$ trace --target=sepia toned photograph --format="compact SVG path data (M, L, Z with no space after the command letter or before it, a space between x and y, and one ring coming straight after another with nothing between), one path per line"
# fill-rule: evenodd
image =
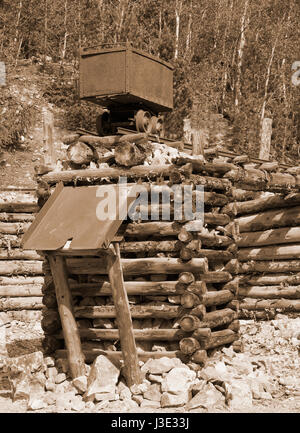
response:
M98 414L102 431L196 431L208 415L235 414L300 414L300 0L0 0L0 417L4 414Z

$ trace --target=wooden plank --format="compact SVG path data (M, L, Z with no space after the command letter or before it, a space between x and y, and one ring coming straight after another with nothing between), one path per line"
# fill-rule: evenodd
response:
M120 338L121 347L124 363L124 373L128 386L141 383L141 373L139 367L137 352L134 337L128 299L124 283L120 254L120 248L118 242L109 246L109 253L107 257L107 270L109 277L116 314Z
M84 356L82 352L80 338L76 322L73 314L72 297L68 284L68 278L65 261L64 257L52 255L49 255L49 260L51 271L55 285L58 309L60 315L63 331L66 346L68 354L68 359L72 378L74 378L85 375L85 371Z

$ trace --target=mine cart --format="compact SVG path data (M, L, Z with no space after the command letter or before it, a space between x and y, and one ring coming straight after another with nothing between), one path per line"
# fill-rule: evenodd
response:
M116 46L92 47L82 49L80 53L80 98L99 105L105 108L102 114L97 118L96 127L99 135L106 135L114 132L117 127L127 127L139 131L163 135L163 120L159 113L173 111L173 67L168 63L158 58L136 49L129 44Z

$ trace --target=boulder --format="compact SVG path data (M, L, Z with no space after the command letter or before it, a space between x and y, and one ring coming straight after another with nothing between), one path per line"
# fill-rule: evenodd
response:
M183 365L181 361L177 358L160 357L162 358L154 359L150 358L141 368L141 371L145 373L156 374L160 374L169 372L172 368L179 367Z
M52 392L46 392L43 398L45 403L50 406L50 405L54 405L56 402L56 395Z
M128 399L130 399L132 394L129 388L125 383L121 380L117 386L117 391L119 395L121 400Z
M55 382L56 384L60 384L66 380L66 378L67 378L65 373L59 373L55 378Z
M229 395L229 400L228 402L231 409L236 410L247 410L252 407L252 394L251 389L248 383L241 379L232 380L227 387Z
M132 395L132 397L131 397L133 401L134 401L139 405L141 404L144 399L142 395Z
M225 403L225 399L222 393L213 386L215 385L208 383L202 387L201 391L196 394L188 403L186 406L186 410L192 410L198 408L202 408L207 409L214 408L218 405L222 405Z
M48 358L47 356L44 360L45 363L47 367L54 367L55 365L55 360L54 358L49 356Z
M39 410L47 407L47 406L46 402L43 399L39 398L41 399L34 398L29 402L28 409L31 410Z
M96 393L94 397L94 401L98 402L102 401L106 401L106 400L110 401L114 401L119 400L119 395L115 393Z
M75 387L79 394L84 394L87 390L87 377L85 376L80 376L74 379L73 379L72 383L74 387Z
M85 403L80 396L76 396L72 399L71 404L71 410L78 412L82 412L85 408Z
M109 359L102 355L99 355L95 360L92 366L88 377L87 384L87 397L93 394L102 393L114 393L116 385L117 384L120 372L119 370Z
M144 398L148 400L161 402L160 401L161 399L161 388L160 384L151 384L146 392L143 393Z
M163 392L161 399L161 406L162 408L169 407L177 407L182 406L188 403L190 397L190 393L188 390L184 390L179 394L175 395L168 392Z
M173 394L180 394L188 391L196 377L196 373L194 371L184 368L177 367L172 369L169 373L167 373L162 383L161 388L163 392L167 392Z
M153 382L154 383L162 383L163 379L161 375L159 375L149 374L148 377L149 381Z
M56 377L58 375L58 371L56 367L54 366L52 367L48 367L46 371L46 377L51 381L55 383Z

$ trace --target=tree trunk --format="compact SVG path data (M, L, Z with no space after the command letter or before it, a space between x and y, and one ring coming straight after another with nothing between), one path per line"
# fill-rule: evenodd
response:
M26 260L27 261L20 260L17 260L13 261L0 261L0 275L19 275L17 274L26 275L33 275L37 274L42 275L43 273L42 264L43 262L34 261Z
M200 349L200 345L198 341L195 338L189 337L185 338L183 338L179 343L179 347L182 353L186 355L191 355L196 351Z
M287 299L275 300L262 300L252 299L248 298L240 302L240 309L251 310L261 310L278 309L287 312L300 312L300 300L291 300Z
M231 301L234 297L234 296L231 291L227 290L220 290L218 291L209 291L200 297L200 301L207 307L216 305L220 305L225 304Z
M19 310L38 310L42 309L43 305L42 301L42 297L38 297L34 296L35 297L28 297L8 298L4 298L0 299L0 311Z
M42 295L42 285L40 284L31 284L19 285L15 285L0 285L0 297L32 297L37 296L41 297ZM1 284L1 280L0 279L0 284Z
M231 343L239 338L239 335L233 331L229 329L224 330L212 332L211 337L208 341L204 341L200 343L201 348L206 350L221 346L227 344Z

